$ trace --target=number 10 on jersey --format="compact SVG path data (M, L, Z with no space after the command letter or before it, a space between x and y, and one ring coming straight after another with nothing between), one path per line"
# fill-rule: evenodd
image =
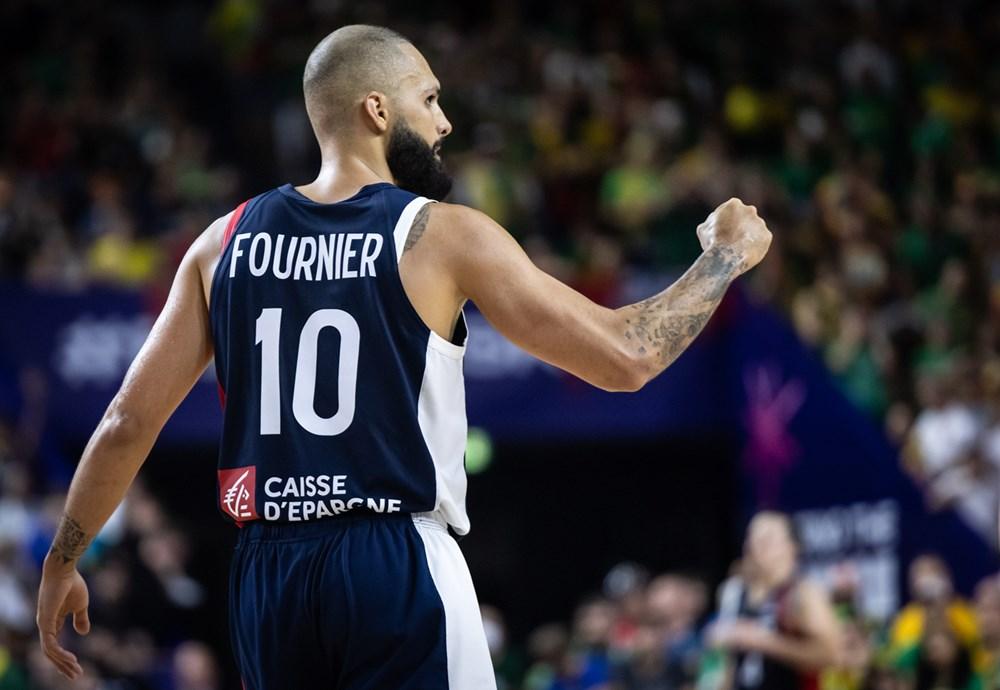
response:
M292 397L292 412L297 423L308 432L323 436L333 436L344 432L352 423L355 410L360 333L356 320L347 312L337 309L321 309L312 313L305 323L299 336ZM282 313L282 308L264 308L256 321L256 345L261 345L260 435L281 434L281 378L279 348ZM336 328L340 336L340 352L338 368L338 410L332 416L324 417L316 413L315 404L319 334L326 327Z

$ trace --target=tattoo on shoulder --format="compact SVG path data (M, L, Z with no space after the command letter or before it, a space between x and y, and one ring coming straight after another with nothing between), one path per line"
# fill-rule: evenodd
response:
M75 520L68 515L64 514L60 522L51 550L61 558L63 564L77 561L82 555L91 541L91 536L87 534Z
M405 243L403 250L404 253L414 247L420 239L426 229L431 203L426 203L420 209L415 217Z

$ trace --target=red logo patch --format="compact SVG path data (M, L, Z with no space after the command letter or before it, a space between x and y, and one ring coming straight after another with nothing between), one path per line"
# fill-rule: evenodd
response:
M218 470L219 493L219 503L222 510L238 522L256 519L259 517L256 511L255 502L255 489L256 483L255 466L248 466L232 469Z

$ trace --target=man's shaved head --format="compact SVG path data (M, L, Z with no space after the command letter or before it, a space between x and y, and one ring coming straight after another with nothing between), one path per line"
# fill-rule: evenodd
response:
M342 126L348 123L350 111L371 91L377 91L390 95L395 91L403 63L408 59L402 48L410 42L399 34L387 28L368 25L348 25L333 32L321 41L311 53L306 64L303 82L306 108L313 127L319 137L335 133Z
M304 90L307 111L324 156L335 156L346 151L370 161L369 170L373 166L389 173L397 186L422 196L441 200L450 190L451 182L439 154L443 139L452 129L439 103L440 85L426 60L408 40L387 28L365 25L351 25L339 29L322 40L309 56L304 73Z

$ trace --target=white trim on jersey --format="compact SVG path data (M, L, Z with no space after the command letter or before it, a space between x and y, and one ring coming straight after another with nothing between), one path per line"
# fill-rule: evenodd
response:
M397 263L401 258L405 243L417 213L425 204L433 202L432 200L424 197L417 197L412 200L405 206L396 223L393 233Z
M459 534L466 534L470 527L465 505L467 482L464 466L464 457L468 434L462 359L466 346L450 342L429 328L424 372L418 400L418 423L435 470L436 497L434 511ZM397 221L393 234L398 263L415 217L421 208L432 200L418 196L407 204Z
M450 690L496 690L496 682L477 598L470 573L461 550L442 524L428 517L414 515L413 522L423 542L428 568L444 608L448 682Z
M464 381L461 358L465 348L451 343L431 332L428 342L423 379L421 385L417 409L418 424L434 465L436 490L435 511L460 534L466 534L470 527L465 505L467 479L464 467L464 457L468 433L466 414Z

